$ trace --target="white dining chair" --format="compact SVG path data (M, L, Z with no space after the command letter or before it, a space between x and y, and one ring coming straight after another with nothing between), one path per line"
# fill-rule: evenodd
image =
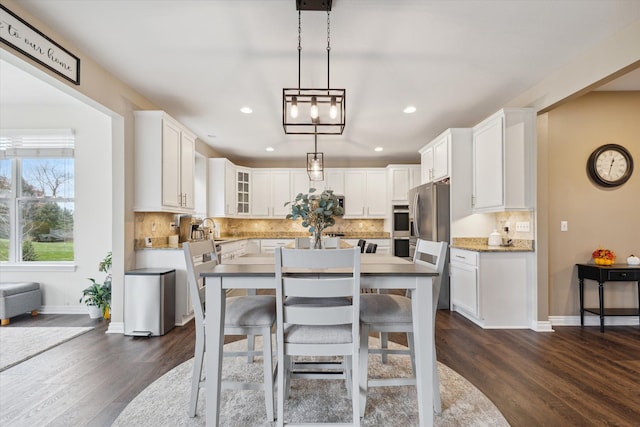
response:
M415 360L411 295L398 295L385 293L383 294L365 294L361 295L360 314L361 329L360 370L361 400L360 405L361 417L365 414L367 391L368 387L415 385ZM433 314L434 334L435 332L435 319L441 282L441 276L444 269L448 244L444 242L435 242L418 239L414 257L414 263L422 264L433 268L439 273L437 277L433 277L433 304L431 308ZM388 354L403 354L411 356L413 378L390 378L382 379L368 378L368 353L380 353L384 356ZM441 402L439 390L439 379L437 367L435 340L433 346L433 381L434 411L439 414L441 410ZM386 348L386 335L389 332L407 333L408 350ZM380 332L382 337L380 349L370 349L368 339L370 332ZM436 257L435 262L430 262L422 260L423 255Z
M314 374L304 373L297 374L294 369L300 366L293 361L296 356L343 356L343 377L346 381L348 393L352 400L352 425L360 425L358 370L360 278L360 248L345 249L303 250L277 248L275 254L277 317L276 333L278 345L277 426L285 426L284 400L289 395L290 378L311 378ZM316 275L296 275L296 271L314 269L330 269L337 268L346 270L340 277ZM326 299L342 299L345 304L326 304ZM302 304L291 304L292 298L309 300ZM328 378L320 374L319 378Z
M262 383L242 383L222 382L222 388L240 390L264 390L267 417L268 421L274 421L274 376L271 339L272 329L276 319L276 303L275 296L261 295L229 297L226 300L224 335L246 335L252 338L253 335L262 335L263 352L256 352L250 347L248 351L223 353L223 356L233 357L262 354L264 366ZM205 240L182 243L186 262L189 290L193 305L196 329L196 338L191 393L189 408L189 416L195 418L199 391L202 381L202 370L205 348L206 313L205 306L205 291L203 281L200 277L200 272L212 270L218 263L214 240ZM211 349L211 351L221 351L224 349Z

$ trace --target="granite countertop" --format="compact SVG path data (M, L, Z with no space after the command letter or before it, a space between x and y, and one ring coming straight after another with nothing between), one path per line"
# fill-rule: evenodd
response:
M254 233L244 233L236 235L222 235L215 241L245 240L246 239L293 239L297 237L309 237L310 233L290 232L256 232ZM344 239L389 239L391 235L387 232L373 232L369 231L360 233L356 232L349 232L343 233L327 231L324 235L327 236L332 237L336 234L345 234L341 236L334 236Z
M450 247L454 248L480 252L534 252L534 244L533 240L513 239L511 246L488 246L488 238L453 238L453 243Z
M309 237L309 233L265 232L259 232L257 233L244 233L240 235L222 235L219 238L215 239L216 243L228 243L241 240L254 239L293 239L297 237ZM152 246L146 246L143 239L136 239L134 246L134 250L182 250L182 244L180 243L176 246L169 245L166 238L152 238ZM343 239L390 239L389 232L365 232L363 233L344 233L344 236L337 236ZM326 233L327 236L331 236L334 233Z

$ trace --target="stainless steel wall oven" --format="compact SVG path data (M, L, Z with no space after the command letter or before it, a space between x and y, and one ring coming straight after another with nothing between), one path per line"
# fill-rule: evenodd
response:
M410 258L409 246L411 231L411 225L409 209L409 205L394 205L392 208L392 231L391 235L393 243L392 249L394 257L395 256L406 258Z

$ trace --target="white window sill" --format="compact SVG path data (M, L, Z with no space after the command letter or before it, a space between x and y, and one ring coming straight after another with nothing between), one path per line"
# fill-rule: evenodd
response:
M74 263L62 263L64 262L56 263L31 262L29 263L0 263L0 272L24 272L28 271L47 272L75 272L78 266Z

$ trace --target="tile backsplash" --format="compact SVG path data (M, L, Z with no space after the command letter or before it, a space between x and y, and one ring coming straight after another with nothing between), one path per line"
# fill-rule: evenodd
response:
M529 240L534 240L534 213L527 211L511 211L507 212L495 213L496 229L501 230L507 225L509 226L509 234L512 239ZM516 231L516 225L519 222L529 222L529 232Z
M307 229L301 226L301 222L284 219L214 218L215 223L219 224L221 236L231 237L236 236L246 237L271 235L276 236L280 233L285 236L301 233L307 233ZM136 246L144 246L144 238L151 237L153 246L166 244L169 236L178 234L178 229L171 230L170 224L175 223L179 226L177 215L171 213L153 212L136 212L134 232L136 242ZM388 233L384 233L384 219L345 219L337 218L335 225L327 229L326 233L343 233L349 235L363 233L375 235L379 234L383 237L388 237Z

